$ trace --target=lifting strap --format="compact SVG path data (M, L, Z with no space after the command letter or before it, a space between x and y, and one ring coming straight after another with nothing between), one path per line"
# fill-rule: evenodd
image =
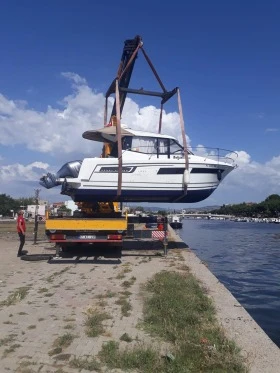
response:
M119 79L120 80L127 71L131 64L135 59L137 55L140 48L142 48L144 42L140 41L137 47L130 58L124 70L121 72L122 67L122 63L120 64L117 75L117 79Z
M162 122L163 105L162 101L161 104L160 114L159 121L159 128L158 133L161 134Z
M120 110L120 106L119 85L119 81L120 80L116 79L116 87L115 91L116 101L116 117L117 121L116 130L117 137L118 153L118 182L117 197L120 197L122 188L122 151L121 134L120 115L121 117Z
M180 119L181 130L183 141L184 154L185 162L185 170L189 171L189 159L188 154L186 137L185 130L183 114L181 99L180 92L179 88L177 88L178 104L179 113ZM187 185L188 184L184 183L184 194L188 193L187 192Z
M109 98L105 97L105 101L104 112L104 126L105 128L107 124L107 120L108 104L108 99Z

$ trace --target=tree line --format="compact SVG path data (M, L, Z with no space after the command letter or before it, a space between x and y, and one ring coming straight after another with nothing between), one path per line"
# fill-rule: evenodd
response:
M27 206L36 204L36 200L35 197L27 197L13 198L10 196L6 194L0 194L0 216L2 216L7 217L7 216L11 217L20 210L26 210ZM67 214L71 213L71 210L64 205L61 205L57 211L58 213Z
M34 197L22 197L15 199L8 195L4 194L0 194L0 215L5 216L13 216L13 211L15 214L19 210L24 209L29 205L34 205L35 203Z
M229 205L224 205L217 209L210 211L214 214L219 214L232 215L240 217L246 217L267 218L274 217L276 218L280 216L280 196L277 194L273 194L268 196L265 200L259 203L248 203L244 202L239 204Z

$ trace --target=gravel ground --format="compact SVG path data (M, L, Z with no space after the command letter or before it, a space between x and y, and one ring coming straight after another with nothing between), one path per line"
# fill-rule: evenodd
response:
M117 340L123 345L127 345L126 341L119 341L124 332L132 338L132 344L145 343L158 343L137 326L142 317L142 303L141 286L156 273L162 270L171 270L184 271L182 264L187 265L213 299L217 309L217 316L227 335L240 346L252 373L280 373L280 354L278 348L257 325L238 302L196 256L188 249L171 228L169 246L173 248L166 257L158 255L160 251L140 250L125 250L121 259L100 259L96 261L91 257L85 256L39 261L24 261L16 257L18 242L16 235L5 235L0 238L0 250L1 254L0 271L1 275L0 282L1 305L0 309L1 339L0 347L1 363L0 372L50 372L78 372L78 370L69 367L69 361L76 358L97 354L105 341ZM104 321L104 332L96 337L87 337L85 330L86 313L91 309L106 313L111 317ZM33 246L31 236L24 247L31 254L55 254L52 245L43 241ZM59 354L52 355L54 341L67 333L74 337L69 346L65 346ZM126 289L132 293L127 298L132 308L128 316L122 315L121 306L115 303ZM168 346L160 346L163 353L167 352ZM124 284L125 280L130 283L127 289ZM149 249L149 243L145 243L144 248ZM10 298L17 293L17 297Z

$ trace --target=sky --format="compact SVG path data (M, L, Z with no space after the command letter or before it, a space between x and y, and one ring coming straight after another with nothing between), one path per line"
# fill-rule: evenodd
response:
M11 0L2 2L0 16L0 192L16 198L33 196L35 189L40 188L40 198L54 202L64 200L59 188L48 190L39 185L39 178L48 172L56 172L65 162L101 154L101 145L81 138L84 131L103 127L104 95L116 74L125 40L141 34L145 49L167 89L180 88L188 144L194 149L199 145L229 149L238 153L238 168L231 172L213 194L201 203L183 207L216 205L246 202L262 202L269 194L280 193L280 73L280 3L272 0L239 1L205 0L164 2L156 0L143 0L138 3L125 0L121 2L80 0L22 1ZM127 98L121 120L133 129L157 131L160 102L156 98L132 95ZM130 87L158 90L158 85L140 53L136 62ZM162 132L180 138L180 131L177 99L172 99L165 107Z

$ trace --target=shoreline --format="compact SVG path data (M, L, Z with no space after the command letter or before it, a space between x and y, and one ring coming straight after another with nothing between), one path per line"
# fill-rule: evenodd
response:
M198 257L188 248L183 254L192 274L193 274L206 290L209 295L213 300L216 310L218 320L224 330L227 337L235 341L240 348L242 353L248 360L250 369L250 373L275 373L279 371L280 363L280 349L268 336L249 314L245 309L232 294L216 277ZM185 243L173 230L177 243Z

